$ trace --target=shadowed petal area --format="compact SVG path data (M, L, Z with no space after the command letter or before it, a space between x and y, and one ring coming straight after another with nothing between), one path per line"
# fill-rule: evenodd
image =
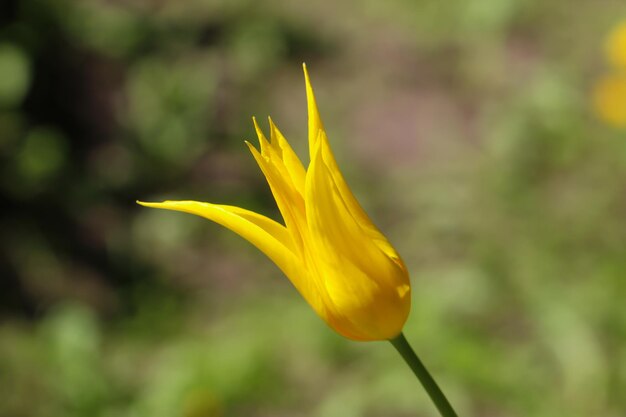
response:
M141 206L184 212L200 216L215 222L233 231L254 245L273 261L292 281L298 277L299 264L291 249L293 245L291 236L285 227L268 217L234 206L222 205L193 201L167 201L159 203L138 202Z

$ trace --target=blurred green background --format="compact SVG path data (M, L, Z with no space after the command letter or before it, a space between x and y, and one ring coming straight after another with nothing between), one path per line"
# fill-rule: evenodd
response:
M275 266L242 239L198 217L137 207L134 200L191 199L239 205L279 218L272 197L242 140L255 138L250 117L272 117L303 157L306 149L306 111L301 62L307 61L336 156L358 198L406 260L413 278L413 308L405 333L463 416L626 416L626 134L603 125L591 113L589 92L596 78L607 69L602 51L605 34L626 15L626 3L606 0L334 1L1 0L0 9L0 417L137 417L299 416L332 417L436 416L436 410L388 343L353 343L334 334L309 308Z

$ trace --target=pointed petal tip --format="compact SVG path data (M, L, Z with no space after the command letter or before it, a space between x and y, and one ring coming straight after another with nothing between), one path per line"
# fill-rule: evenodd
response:
M247 140L244 141L244 142L248 147L251 151L257 151L256 147L250 142Z
M262 137L264 137L264 135L259 123L256 117L252 117L255 130L257 134L257 136Z
M145 202L138 200L136 200L136 203L144 207L155 208L160 208L164 205L169 203L169 201L157 202Z
M310 85L310 78L306 64L307 63L303 63L302 65L305 79L305 84L306 82L308 88Z
M256 117L253 117L253 120L255 131L259 140L260 146L262 151L263 151L267 148L268 142L267 144L267 139L256 119Z
M268 116L268 122L270 130L270 137L273 139L275 135L276 126L271 117L272 116Z

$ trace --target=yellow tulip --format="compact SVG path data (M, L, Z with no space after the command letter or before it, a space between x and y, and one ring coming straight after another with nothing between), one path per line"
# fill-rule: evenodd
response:
M284 221L285 226L264 216L238 207L191 201L167 201L160 203L138 203L145 206L186 212L207 218L235 232L257 247L277 265L319 316L333 329L343 336L355 340L388 340L397 337L401 332L410 310L410 284L407 270L399 255L362 209L343 178L332 153L318 110L306 68L303 64L308 108L308 132L310 159L309 168L305 168L284 137L270 119L270 140L268 141L253 118L260 145L260 152L250 143L246 143L268 182Z
M626 21L623 21L615 27L607 37L605 47L608 60L615 68L619 69L626 70Z
M594 87L593 94L593 104L596 115L604 122L616 128L626 128L626 73L607 75L599 79Z

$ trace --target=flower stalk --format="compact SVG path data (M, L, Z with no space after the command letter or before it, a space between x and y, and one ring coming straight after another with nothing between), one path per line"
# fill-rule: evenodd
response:
M411 369L418 379L439 411L442 417L458 417L456 413L443 393L435 381L419 358L406 339L402 332L395 338L389 341L400 354L407 364Z

